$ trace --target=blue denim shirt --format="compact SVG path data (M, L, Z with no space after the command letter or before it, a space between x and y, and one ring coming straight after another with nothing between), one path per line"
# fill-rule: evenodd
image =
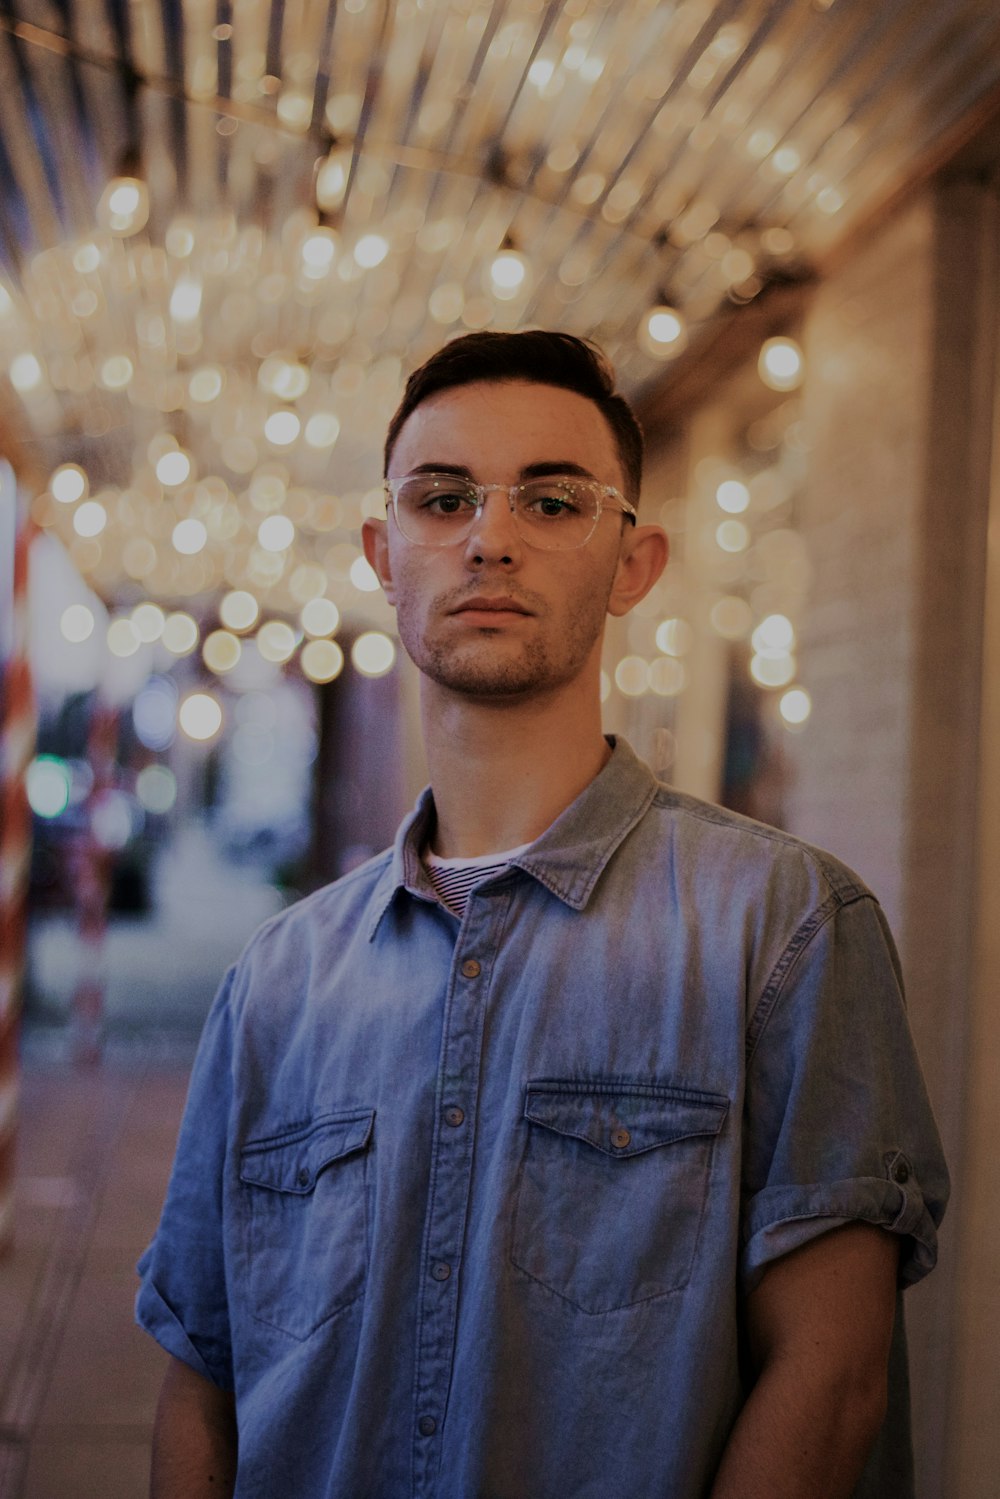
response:
M704 1499L745 1394L739 1302L772 1259L843 1222L863 1219L900 1235L902 1285L930 1270L948 1182L904 1012L892 943L875 898L841 863L783 834L669 790L619 740L604 771L508 871L477 886L461 924L436 902L419 858L434 807L426 792L390 851L267 923L226 978L206 1025L159 1232L140 1263L139 1321L173 1354L238 1397L240 1499ZM906 1494L905 1409L895 1406L861 1492Z

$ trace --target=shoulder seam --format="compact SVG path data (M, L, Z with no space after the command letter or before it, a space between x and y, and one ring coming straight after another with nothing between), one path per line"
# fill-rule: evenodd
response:
M867 890L845 895L831 888L831 895L811 912L799 926L777 960L754 1008L747 1027L745 1056L748 1066L764 1030L782 994L787 977L799 957L808 947L816 935L838 911L866 899L877 905L874 895Z
M275 913L260 925L248 940L237 963L243 958L274 925L291 918L308 907L319 903L333 891L345 889L365 878L371 880L373 887L384 872L385 867L391 860L393 850L389 848L333 881L327 883L292 904Z
M681 813L694 819L724 829L729 829L802 854L816 870L832 893L844 903L860 898L872 897L872 893L836 855L827 854L799 836L712 805L660 785L652 802L666 811Z

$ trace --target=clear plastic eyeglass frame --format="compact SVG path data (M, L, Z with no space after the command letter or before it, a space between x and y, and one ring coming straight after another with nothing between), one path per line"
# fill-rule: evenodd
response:
M637 509L614 487L573 475L558 475L535 478L512 485L497 483L477 483L465 476L442 473L420 473L384 480L383 488L401 534L414 545L441 547L459 544L465 540L480 519L487 497L494 492L506 493L518 535L528 544L543 550L570 550L585 545L594 533L604 509L617 509L635 526ZM525 507L535 499L540 506L551 500L567 502L585 497L588 507L582 512L531 512ZM460 509L451 512L430 509L440 499L461 499ZM406 506L405 499L408 486L420 495L422 504L418 509Z

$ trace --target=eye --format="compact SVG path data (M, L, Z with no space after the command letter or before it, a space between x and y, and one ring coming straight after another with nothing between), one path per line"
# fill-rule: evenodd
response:
M458 479L431 476L409 479L401 492L401 496L409 507L430 518L448 518L456 516L463 516L476 506L477 500L476 493Z
M422 507L432 514L447 515L454 515L459 513L470 503L468 494L453 490L451 491L436 491L427 495L423 500Z
M579 516L586 507L586 498L577 493L577 487L564 481L546 480L524 486L522 493L522 509L533 518L557 521Z

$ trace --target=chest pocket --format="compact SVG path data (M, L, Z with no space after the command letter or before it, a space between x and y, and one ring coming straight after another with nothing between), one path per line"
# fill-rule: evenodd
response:
M249 1269L247 1288L253 1317L299 1340L305 1339L322 1323L355 1301L364 1289L368 1256L366 1170L375 1110L354 1110L330 1114L287 1133L248 1142L240 1153L240 1174L244 1249Z
M512 1261L516 1268L588 1314L608 1313L682 1289L690 1277L706 1200L714 1143L726 1116L728 1101L724 1096L654 1084L625 1084L611 1080L574 1081L542 1080L527 1085L524 1116L528 1124L518 1186L512 1238Z

